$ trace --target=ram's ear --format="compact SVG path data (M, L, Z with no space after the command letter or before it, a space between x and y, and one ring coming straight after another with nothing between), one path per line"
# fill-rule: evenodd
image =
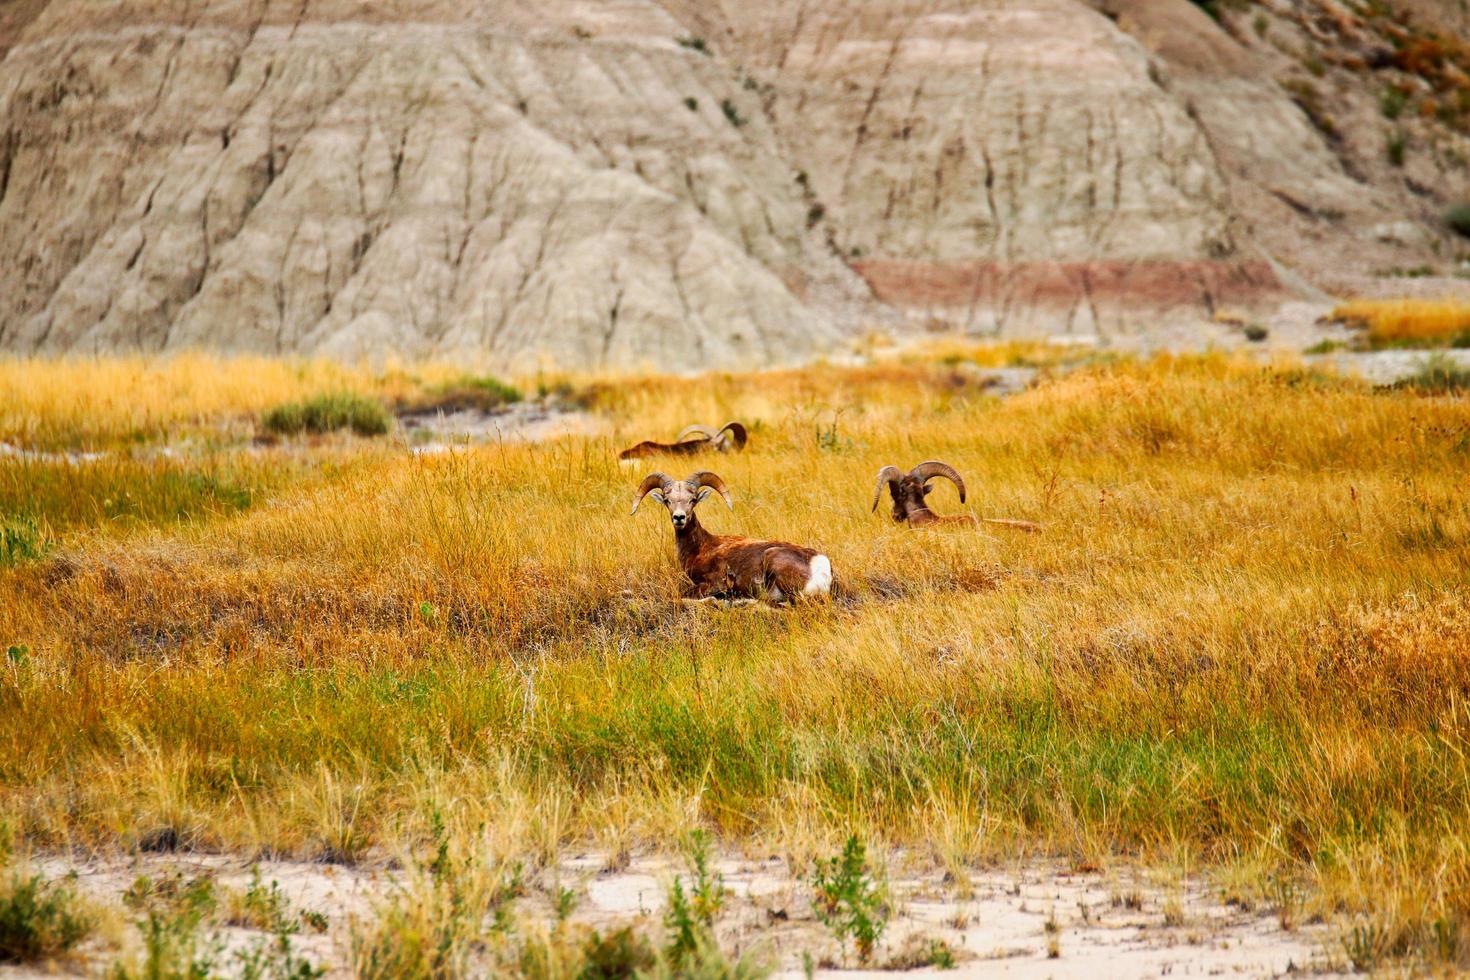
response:
M699 490L696 499L696 503L702 502L715 492L712 487L704 487Z

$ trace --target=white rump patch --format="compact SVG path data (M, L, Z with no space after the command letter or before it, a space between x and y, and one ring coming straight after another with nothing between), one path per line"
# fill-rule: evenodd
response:
M812 558L810 564L810 575L802 591L805 595L826 594L830 591L833 577L830 560L824 555L819 554Z

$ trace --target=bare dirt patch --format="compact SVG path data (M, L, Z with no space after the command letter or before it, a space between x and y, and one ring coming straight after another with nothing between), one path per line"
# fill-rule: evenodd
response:
M991 976L1037 977L1278 976L1294 971L1333 972L1330 927L1318 923L1286 931L1273 911L1226 904L1207 880L1130 867L1078 874L1059 862L1033 859L1010 867L975 870L961 880L937 870L902 871L903 855L889 855L888 900L893 915L871 964L861 970L850 946L845 951L813 914L810 886L785 858L746 858L728 855L714 863L728 894L719 923L720 943L733 951L763 949L779 963L778 976L801 977L808 957L821 975L875 976L897 968L900 952L942 941L954 954L954 967L943 974L957 978ZM325 933L304 932L296 939L299 950L337 976L346 976L349 937L354 920L368 920L402 875L388 865L341 866L285 861L250 862L235 856L142 855L77 859L55 855L33 862L49 878L75 873L79 890L100 905L121 907L123 894L139 876L210 876L219 888L245 889L256 866L262 882L275 882L293 907L326 917ZM688 881L682 860L653 856L638 857L619 870L609 870L605 854L579 852L527 878L530 888L514 912L522 923L552 920L552 897L559 888L571 888L578 898L571 922L598 929L628 925L659 935L667 889L676 876ZM227 949L243 948L265 934L233 926L217 933ZM0 978L48 975L18 967L0 967ZM103 965L112 953L104 948L90 951L88 969Z

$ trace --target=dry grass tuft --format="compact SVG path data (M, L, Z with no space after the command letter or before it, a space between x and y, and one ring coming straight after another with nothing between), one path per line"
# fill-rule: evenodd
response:
M1431 300L1417 299L1393 300L1356 300L1341 304L1332 311L1331 319L1365 329L1368 343L1371 348L1470 346L1470 301L1454 299Z

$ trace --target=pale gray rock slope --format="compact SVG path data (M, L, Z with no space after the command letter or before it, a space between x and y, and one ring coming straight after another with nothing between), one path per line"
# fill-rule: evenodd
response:
M985 332L1129 333L1166 316L1277 302L1327 265L1408 262L1447 247L1427 204L1415 210L1395 175L1355 174L1279 82L1272 52L1226 32L1184 0L1082 3L1077 0L757 0L739 5L670 0L495 2L272 0L11 0L0 14L0 349L24 352L213 349L361 356L458 357L517 372L554 367L732 368L808 359L865 330L928 324ZM1397 224L1411 233L1375 237L1364 230Z

